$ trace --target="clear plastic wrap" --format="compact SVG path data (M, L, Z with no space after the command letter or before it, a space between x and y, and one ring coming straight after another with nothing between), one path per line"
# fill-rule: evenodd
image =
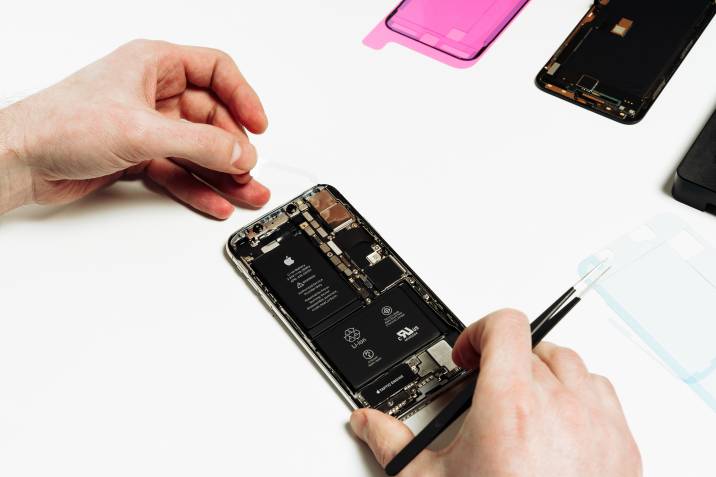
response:
M638 229L617 240L579 265L579 272L584 273L605 260L613 268L594 286L600 295L642 341L682 380L687 384L710 406L716 411L716 250L702 239L677 217L662 214Z

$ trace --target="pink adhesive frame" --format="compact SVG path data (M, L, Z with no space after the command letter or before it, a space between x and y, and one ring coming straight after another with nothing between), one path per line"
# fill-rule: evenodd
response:
M466 68L476 63L481 55L519 12L529 0L403 0L384 21L381 21L363 41L365 45L375 49L381 49L389 42L397 43L451 66L459 68Z

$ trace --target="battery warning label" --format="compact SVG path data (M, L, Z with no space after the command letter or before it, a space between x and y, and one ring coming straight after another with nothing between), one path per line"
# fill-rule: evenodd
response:
M311 266L307 264L301 264L289 271L286 277L288 282L295 285L298 295L303 298L307 310L312 312L317 311L326 306L338 298L339 295L338 290L332 288L323 278L316 275L313 271Z
M300 234L284 238L278 246L255 259L252 266L263 282L271 289L278 300L304 328L311 329L327 318L358 299L357 295L323 254L304 236Z

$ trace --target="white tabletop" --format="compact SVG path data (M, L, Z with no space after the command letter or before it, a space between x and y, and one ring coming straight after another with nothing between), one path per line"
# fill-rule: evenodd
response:
M585 12L591 2L533 0L475 67L455 70L395 44L374 52L360 41L394 5L392 1L255 1L89 2L66 0L59 2L4 2L0 41L3 65L0 98L20 97L52 83L132 38L145 37L221 48L232 54L262 97L272 123L266 136L254 139L262 159L256 175L272 188L275 207L319 181L337 186L465 323L472 322L491 310L511 305L535 316L575 279L577 263L600 247L659 213L674 212L716 243L716 220L673 201L666 189L673 172L716 105L713 71L716 26L710 26L641 125L622 126L538 91L533 77ZM134 183L122 183L76 204L55 208L26 207L0 219L0 475L13 476L382 475L368 452L347 429L348 407L233 270L221 250L228 235L263 212L239 210L225 223L207 219ZM580 351L591 370L612 378L643 454L647 476L712 475L716 414L615 326L616 315L594 294L549 338Z

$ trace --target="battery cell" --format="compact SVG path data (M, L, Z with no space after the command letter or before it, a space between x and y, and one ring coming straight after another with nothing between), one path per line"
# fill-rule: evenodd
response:
M416 352L439 336L440 333L434 323L437 318L433 311L425 305L409 286L401 285L378 297L372 304L353 314L316 338L315 342L354 390L366 384L411 354Z
M306 331L316 327L329 317L340 318L342 313L349 313L358 300L357 295L323 254L304 235L300 234L290 235L280 242L279 246L262 255L254 261L253 268L265 284L271 288L282 303Z

